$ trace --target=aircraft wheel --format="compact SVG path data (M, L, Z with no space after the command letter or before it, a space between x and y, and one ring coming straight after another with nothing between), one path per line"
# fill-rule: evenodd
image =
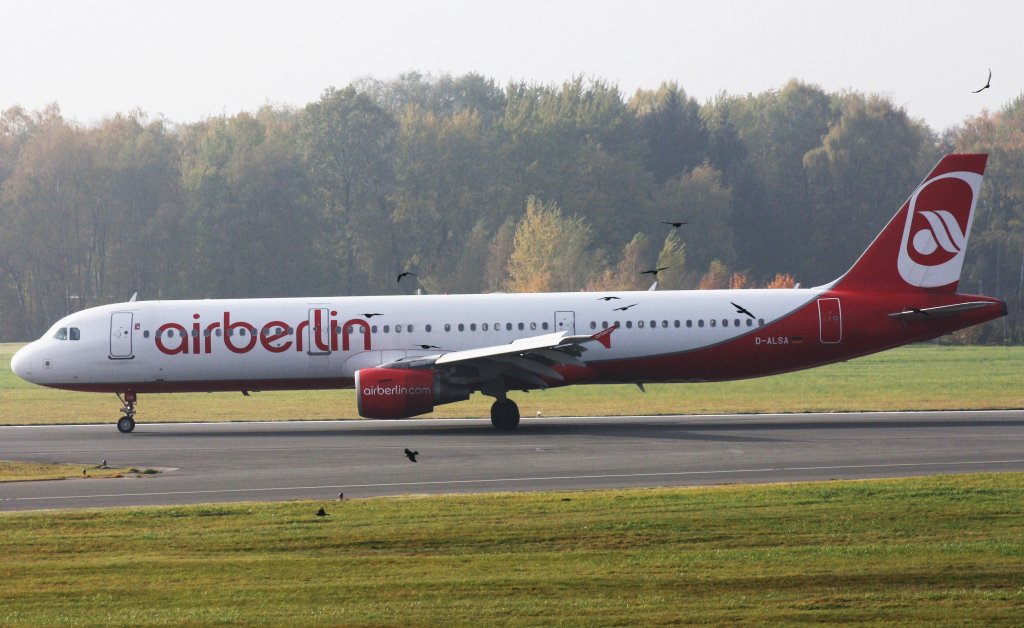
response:
M118 419L117 426L118 430L122 433L129 433L133 431L135 427L135 422L133 418L126 416Z
M520 413L517 404L511 400L507 399L505 400L495 401L491 408L491 418L492 424L498 431L514 431L520 423Z

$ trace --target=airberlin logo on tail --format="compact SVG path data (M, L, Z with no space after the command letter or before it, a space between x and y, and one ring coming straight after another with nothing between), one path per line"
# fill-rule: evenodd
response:
M946 286L959 280L968 237L982 179L980 174L962 171L944 174L928 181L918 188L911 197L897 263L900 276L909 284L925 288Z

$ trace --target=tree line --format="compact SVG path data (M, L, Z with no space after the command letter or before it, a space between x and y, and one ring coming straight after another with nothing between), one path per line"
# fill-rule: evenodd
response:
M611 83L577 77L556 86L515 82L500 86L488 77L408 74L389 81L365 79L325 92L303 108L273 107L181 125L134 110L86 127L64 118L56 104L35 112L12 106L0 116L0 339L21 341L38 335L55 319L82 308L126 299L134 292L147 299L459 292L646 289L651 281L641 270L668 267L658 277L662 289L818 285L844 273L942 154L953 151L989 152L990 158L961 288L1006 299L1012 316L964 335L961 341L1024 343L1024 132L1024 94L994 113L985 112L939 134L882 96L849 91L830 93L799 80L759 94L720 95L701 105L674 82L626 97ZM398 283L395 276L405 270L416 274Z

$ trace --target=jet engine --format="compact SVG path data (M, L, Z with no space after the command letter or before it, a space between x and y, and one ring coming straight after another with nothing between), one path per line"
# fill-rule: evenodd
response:
M355 385L357 406L360 416L367 418L392 419L405 418L431 412L434 406L469 399L469 390L463 387L452 385L445 382L430 369L391 368L369 368L355 371Z

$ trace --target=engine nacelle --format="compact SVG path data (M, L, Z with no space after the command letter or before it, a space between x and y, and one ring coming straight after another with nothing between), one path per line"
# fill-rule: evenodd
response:
M358 413L366 418L394 419L411 417L432 411L435 405L440 405L469 398L469 390L462 387L447 385L430 369L386 368L369 368L355 371L355 384Z

